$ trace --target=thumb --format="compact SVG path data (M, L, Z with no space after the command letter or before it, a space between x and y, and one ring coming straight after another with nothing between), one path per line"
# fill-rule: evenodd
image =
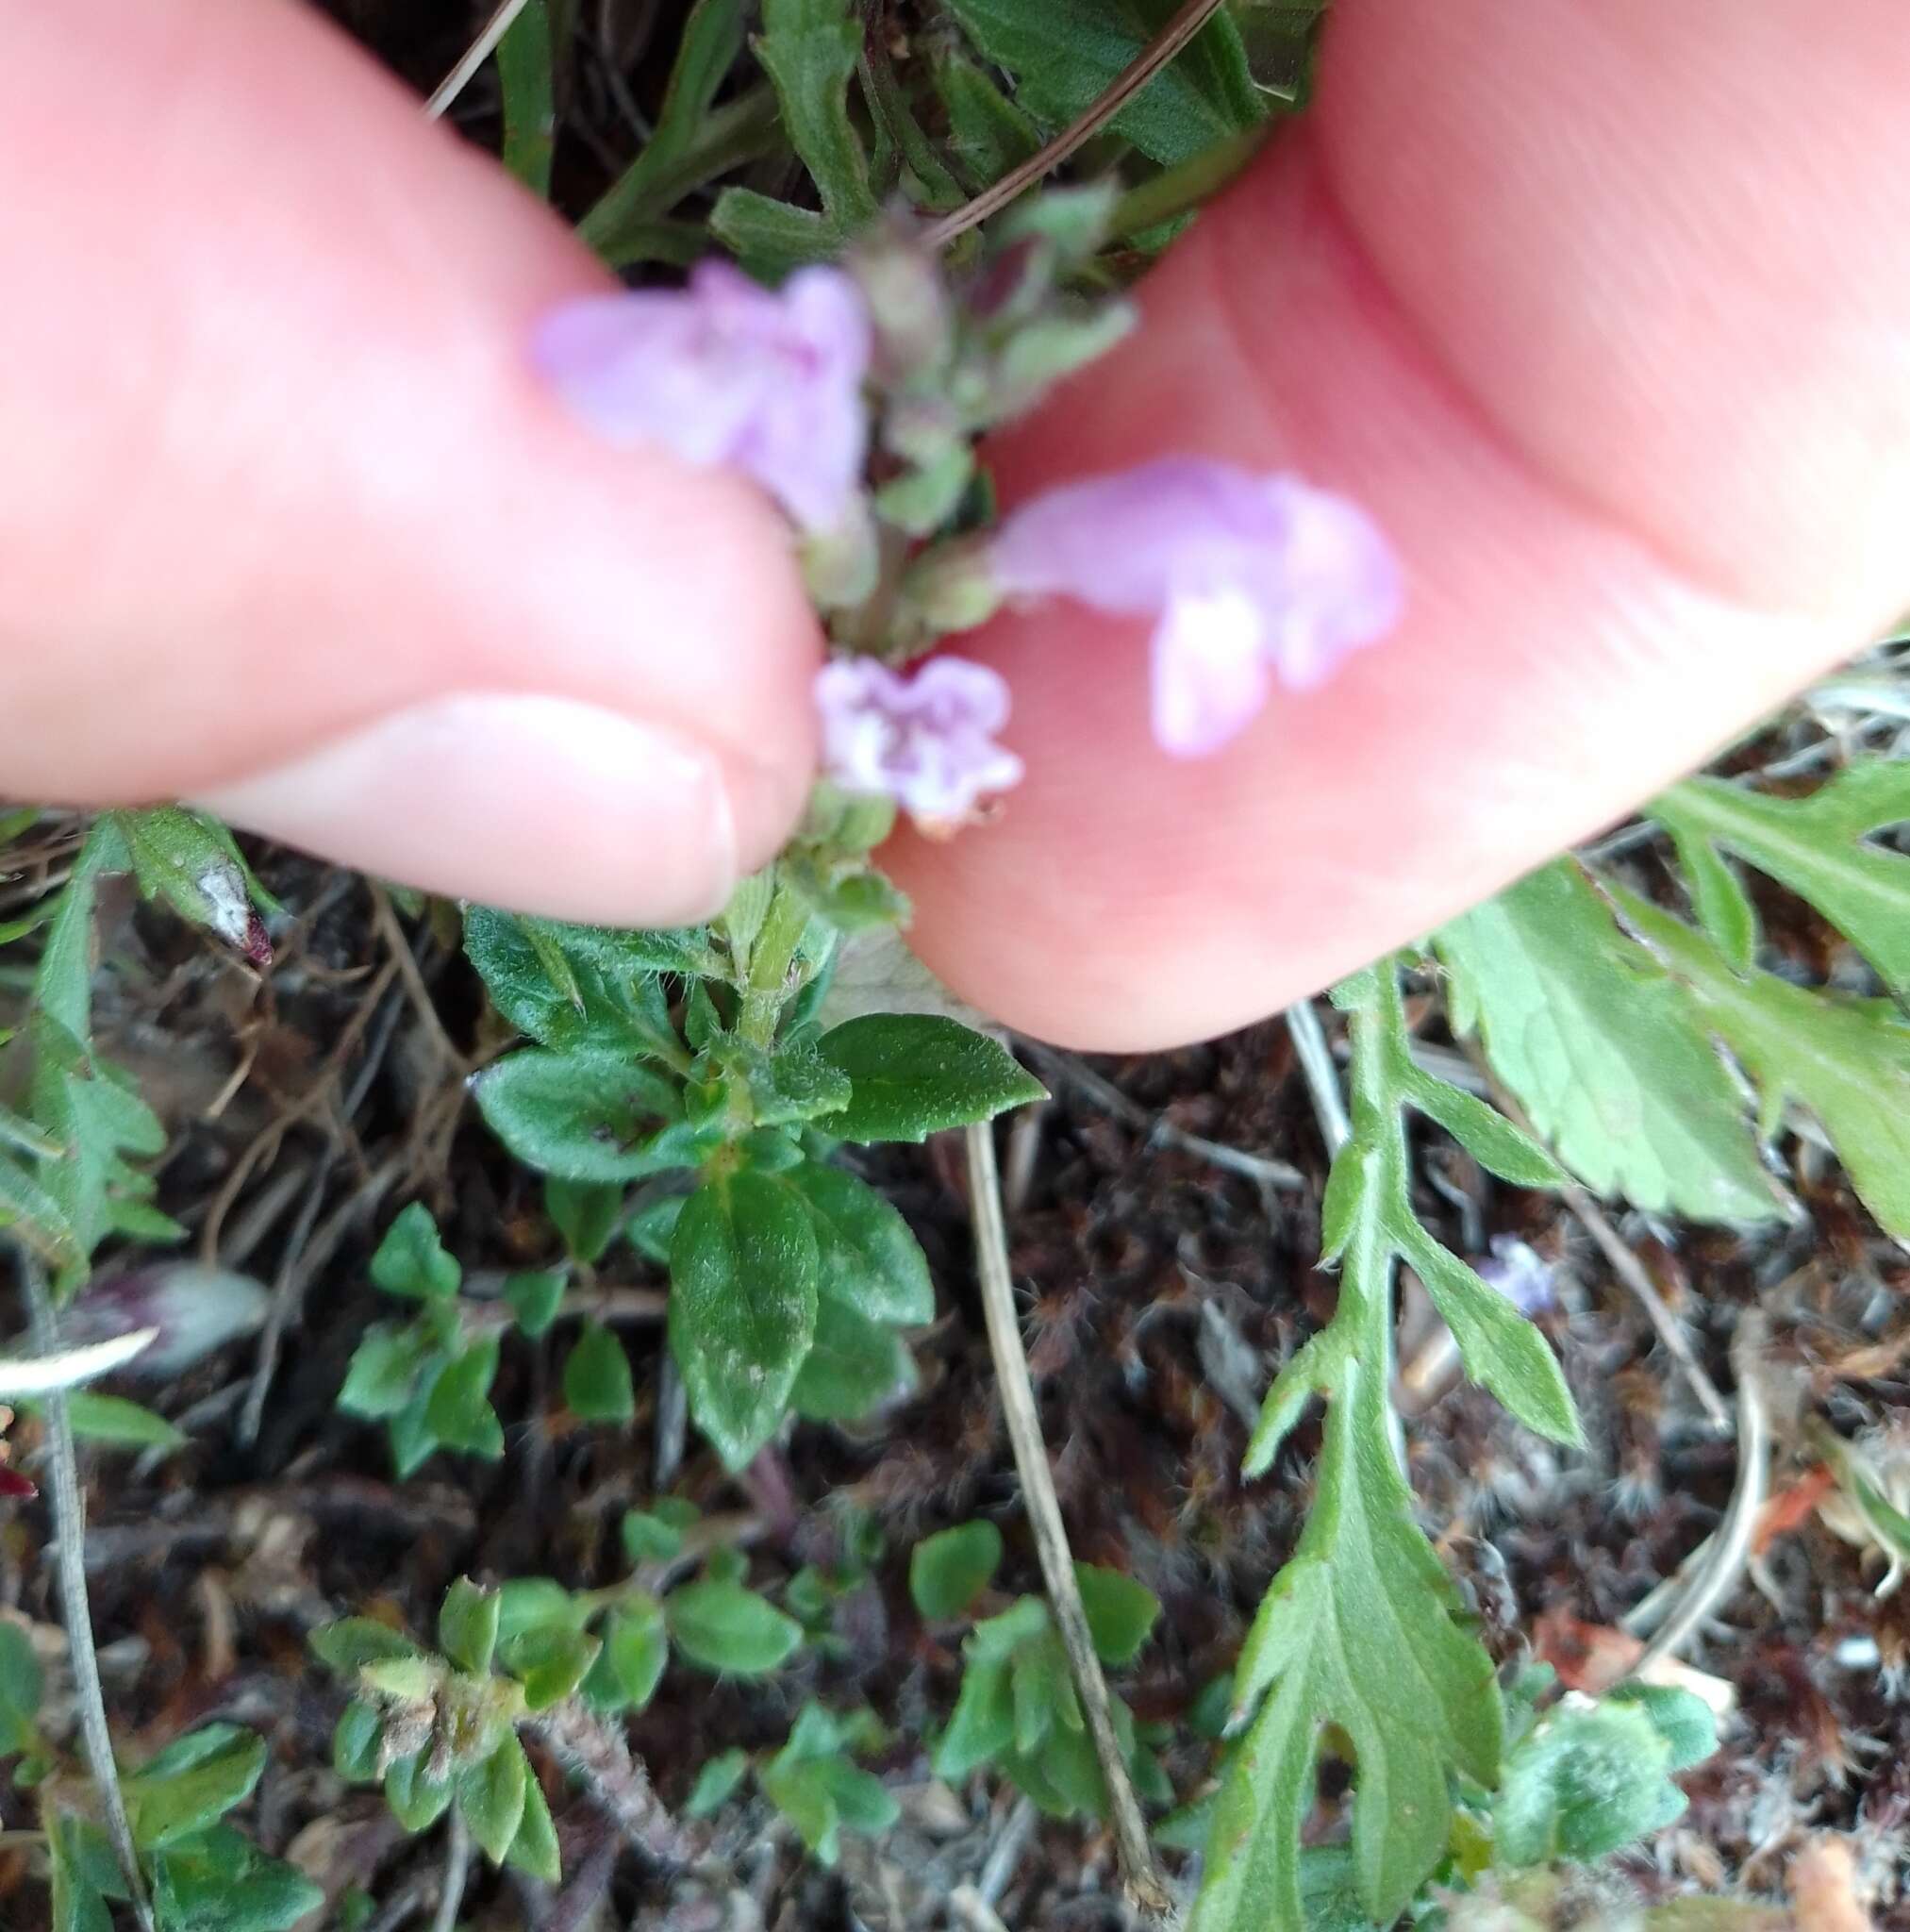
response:
M533 322L556 301L604 286L602 272L561 227L303 8L247 0L71 0L19 19L0 79L0 169L34 190L0 202L0 257L22 271L0 315L0 576L9 587L0 616L0 791L41 801L99 804L187 795L250 827L407 882L567 917L667 924L709 913L788 831L814 770L807 687L819 643L778 518L744 486L655 457L602 449L548 398L524 361Z

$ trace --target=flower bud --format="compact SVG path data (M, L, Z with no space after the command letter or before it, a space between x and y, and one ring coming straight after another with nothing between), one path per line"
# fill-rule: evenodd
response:
M141 1379L158 1380L174 1376L229 1341L260 1328L271 1299L262 1285L243 1274L180 1262L158 1262L95 1280L75 1299L61 1318L62 1341L72 1343L102 1341L128 1332L150 1328L158 1331L154 1341L120 1372Z

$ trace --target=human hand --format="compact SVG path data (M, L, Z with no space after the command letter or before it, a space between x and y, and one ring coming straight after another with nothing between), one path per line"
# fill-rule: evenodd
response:
M1143 638L1068 611L1001 623L964 649L1009 671L1027 775L996 825L939 846L900 840L889 855L919 908L914 941L952 986L1017 1026L1082 1045L1151 1046L1239 1024L1436 923L1649 794L1910 604L1910 49L1891 0L1852 0L1833 44L1772 0L1495 8L1483 0L1342 0L1330 29L1319 104L1145 285L1141 331L999 450L1008 494L1175 448L1301 472L1368 505L1407 561L1408 619L1320 693L1279 700L1236 745L1198 764L1170 761L1147 739ZM604 278L571 238L315 22L254 0L77 1L16 27L0 141L20 146L0 248L40 279L0 320L0 403L13 459L0 492L0 691L8 793L99 802L183 793L328 856L446 890L573 917L670 922L706 912L788 829L814 765L808 686L819 646L774 519L739 485L590 444L527 375L523 347L537 315Z

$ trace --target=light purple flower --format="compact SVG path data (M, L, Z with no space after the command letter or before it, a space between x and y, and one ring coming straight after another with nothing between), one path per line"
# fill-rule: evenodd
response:
M1007 517L989 548L990 570L1002 592L1019 598L1064 596L1108 614L1153 617L1153 729L1163 749L1181 758L1210 754L1238 733L1262 707L1274 681L1298 691L1322 685L1348 653L1377 641L1395 625L1403 603L1399 564L1371 519L1348 500L1283 474L1260 475L1202 458L1174 458L1065 486L1037 498Z
M941 656L905 675L869 657L836 658L818 674L815 690L822 725L824 774L845 791L888 795L926 826L953 826L970 818L982 796L1019 783L1024 770L1020 759L993 741L1009 715L1009 693L1005 680L991 669L956 657Z
M713 260L697 265L685 290L647 290L573 301L543 319L533 342L534 362L582 421L616 443L659 445L691 464L734 467L755 479L806 531L829 531L842 521L860 475L868 425L861 391L871 351L869 318L859 291L846 273L822 265L798 271L776 291L765 290L728 263Z
M1492 1238L1490 1257L1477 1264L1477 1274L1507 1298L1521 1313L1529 1316L1553 1307L1557 1301L1556 1270L1523 1241L1503 1235Z

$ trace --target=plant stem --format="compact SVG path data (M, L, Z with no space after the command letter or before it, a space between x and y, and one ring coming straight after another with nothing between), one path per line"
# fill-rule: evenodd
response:
M460 1808L455 1803L450 1810L443 1878L430 1932L455 1932L469 1876L472 1852L471 1834Z
M747 986L744 990L740 1031L756 1045L767 1047L772 1040L787 997L789 974L811 915L806 902L789 886L779 883L751 954Z
M1171 1897L1156 1866L1145 1824L1115 1734L1109 1692L1093 1643L1074 1571L1041 1431L1015 1305L991 1125L984 1121L968 1126L966 1140L972 1212L987 1329L1009 1437L1054 1616L1067 1653L1107 1792L1111 1823L1128 1895L1138 1908L1162 1918L1171 1908Z
M1219 8L1220 0L1184 0L1184 4L1141 51L1078 118L1037 153L971 201L930 226L922 238L926 248L938 248L998 212L1084 144L1187 45Z
M47 1391L42 1409L47 1431L50 1499L55 1522L55 1548L62 1608L85 1752L99 1801L102 1820L122 1868L142 1932L154 1932L154 1921L119 1780L94 1646L85 1571L85 1505L78 1480L75 1441L65 1390ZM38 1348L49 1356L58 1349L58 1318L39 1263L22 1244L14 1248Z
M1337 1156L1351 1135L1351 1127L1332 1054L1312 1002L1303 1000L1287 1009L1284 1016L1311 1096L1319 1126L1330 1155Z

